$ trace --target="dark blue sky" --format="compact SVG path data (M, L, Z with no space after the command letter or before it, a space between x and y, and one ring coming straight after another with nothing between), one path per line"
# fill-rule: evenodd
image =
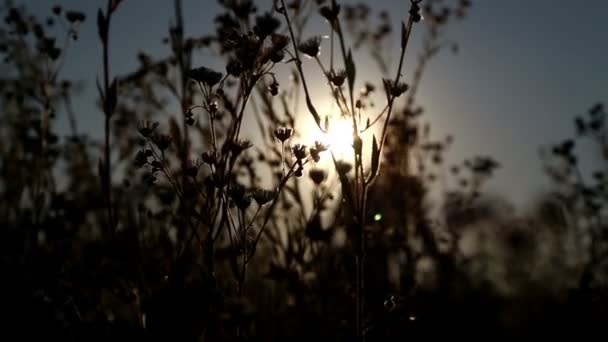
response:
M472 11L466 20L453 26L449 36L462 46L458 55L445 53L431 63L418 99L427 108L426 117L437 135L453 134L456 139L452 152L459 158L480 153L493 155L504 165L492 182L492 188L505 193L513 200L524 203L545 184L538 155L539 147L572 134L572 116L582 113L595 102L608 99L608 22L605 18L608 12L608 0L474 0ZM125 0L115 16L112 29L111 61L113 73L122 74L131 70L136 64L135 54L142 49L156 56L165 56L168 48L160 43L160 37L164 37L173 14L172 0ZM23 1L38 14L48 14L53 4L84 11L88 18L81 30L81 39L70 49L68 57L72 62L65 70L67 75L87 82L85 93L76 101L80 129L93 133L101 131L102 115L94 107L95 79L100 73L101 52L96 33L95 16L98 7L104 7L105 0L68 0L64 1ZM187 33L198 34L209 32L218 7L216 0L183 0ZM376 0L367 2L377 8L388 8L395 24L405 16L409 1ZM411 77L410 69L416 49L414 44L405 71L406 80ZM370 68L361 77L367 79L381 77ZM202 63L211 64L212 56L197 56ZM314 25L317 30L326 26Z

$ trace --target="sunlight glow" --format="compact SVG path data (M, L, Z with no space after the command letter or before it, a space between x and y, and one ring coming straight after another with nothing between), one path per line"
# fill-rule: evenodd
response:
M352 122L345 118L334 118L329 120L329 131L325 134L318 129L313 139L328 144L331 150L339 160L346 160L348 161L353 159L353 147Z

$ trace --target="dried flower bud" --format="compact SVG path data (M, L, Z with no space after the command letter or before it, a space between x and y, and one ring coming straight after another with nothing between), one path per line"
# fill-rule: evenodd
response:
M282 62L285 56L285 53L283 49L277 50L273 49L273 51L271 55L270 56L270 60L274 63L278 63Z
M281 127L274 130L274 135L277 139L283 143L291 137L293 133L293 130L294 129Z
M280 26L280 21L274 17L269 13L265 13L264 15L256 17L256 23L253 29L254 33L258 36L260 40L264 40L268 36L278 29Z
M278 89L279 85L276 81L269 86L269 90L272 96L274 96L278 95Z
M358 135L353 138L353 148L355 152L355 154L359 156L362 154L362 150L363 142L361 138Z
M341 160L338 160L336 163L336 170L337 170L339 174L347 174L352 168L352 164L349 163Z
M162 166L161 162L157 160L152 160L154 161L150 161L152 162L150 163L153 168L153 170L159 170L163 167Z
M281 50L287 47L288 45L290 40L288 36L283 35L279 34L272 34L271 37L272 48L276 50Z
M229 144L229 148L233 155L235 156L239 155L245 150L252 147L254 145L248 140L239 140L232 142Z
M154 185L157 179L155 175L152 173L147 173L143 175L143 180L147 185L151 186Z
M405 83L401 82L396 83L393 81L389 79L383 79L384 86L387 93L394 97L399 97L409 89L409 85Z
M317 185L320 185L326 178L326 174L324 170L322 169L314 168L316 169L311 169L309 172L309 176L313 182Z
M340 10L340 6L336 4L335 5L335 1L330 8L330 6L324 6L320 8L319 13L326 19L331 23L333 23L337 18L339 14Z
M244 210L248 208L251 203L251 196L246 193L245 187L237 183L230 185L229 194L234 203L239 209Z
M210 114L215 115L217 113L218 107L217 101L214 101L209 104L209 110Z
M196 177L198 173L198 167L193 165L188 167L184 170L184 173L188 176L193 177L191 178L196 178Z
M235 77L239 77L242 72L242 68L241 64L238 60L232 59L231 59L226 66L226 72L230 75Z
M319 162L320 160L320 153L326 151L328 148L328 146L318 141L316 141L314 147L310 148L310 152L311 156L315 162Z
M140 122L138 129L140 133L143 137L148 138L154 131L158 126L159 124L158 122L142 121L144 122Z
M44 36L44 32L42 26L38 24L35 24L33 27L33 31L35 36L39 39L42 39Z
M364 86L363 92L364 96L370 96L368 95L375 91L375 89L376 89L374 85L368 82L366 82Z
M202 153L202 157L201 155L203 162L204 162L210 165L213 165L217 163L217 153L213 151L209 151Z
M413 21L417 23L418 22L422 19L422 17L420 13L421 10L417 2L412 1L412 4L410 8L409 13L412 18Z
M298 144L297 144L292 147L292 152L295 158L299 161L300 161L306 158L307 154L306 153L306 145Z
M320 48L321 38L320 36L317 36L310 38L299 45L298 49L303 53L311 58L314 58L318 56L320 52Z
M65 14L67 20L71 23L84 22L86 17L84 13L75 11L67 11Z
M134 160L134 166L138 168L140 168L144 166L144 165L148 163L148 156L146 152L141 150L137 152L137 153Z
M603 113L604 111L604 104L602 103L597 103L589 110L589 114L592 116L598 116L598 115Z
M204 83L211 87L220 82L223 76L222 73L214 71L210 69L203 66L203 67L196 68L189 70L186 74L186 76L198 82Z
M271 60L271 56L274 52L272 48L268 47L266 47L261 50L261 51L257 56L257 62L259 65L263 65L267 63Z
M303 173L303 166L301 165L300 164L294 173L295 176L298 177L302 177Z
M171 136L162 134L164 135L162 135L157 136L154 140L154 142L158 148L162 151L166 150L170 145L172 140Z
M253 197L256 202L261 206L266 204L273 200L276 195L275 191L260 189L256 189L253 193Z
M346 71L342 69L332 75L331 75L330 79L333 84L338 87L342 86L346 78Z

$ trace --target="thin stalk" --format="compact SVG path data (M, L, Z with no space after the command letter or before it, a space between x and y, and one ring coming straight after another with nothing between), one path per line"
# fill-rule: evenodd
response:
M304 75L302 67L302 62L298 50L297 42L294 35L292 25L289 16L287 12L287 8L284 0L281 0L282 12L283 16L285 17L290 34L292 42L294 46L294 56L296 60L296 66L300 75L300 76L306 97L307 103L311 104L311 99ZM315 116L315 120L320 129L320 123L318 120L319 118ZM319 115L315 113L315 115Z
M105 140L104 147L104 165L102 178L104 178L103 184L106 200L108 220L108 229L112 235L114 232L114 222L112 206L111 181L111 154L110 137L111 109L108 103L108 98L110 90L109 79L109 33L112 14L111 1L108 1L105 20L106 34L104 35L102 43L103 47L103 73L104 95L104 112L105 116L104 125L104 136Z
M347 55L345 45L345 41L344 37L339 20L336 20L336 31L337 31L341 49L343 57L344 63L345 68L347 64ZM353 87L349 87L349 93L351 108L351 113L355 113L354 108L355 110L354 104ZM354 131L355 129L356 132L357 128L355 124Z
M398 83L401 77L401 72L403 67L405 54L411 33L414 21L413 17L410 15L406 28L406 33L405 42L402 48L397 71L393 85ZM387 130L390 120L395 99L396 98L390 94L387 115L387 117L384 123L381 135L381 140L379 150L382 151L385 143Z
M183 46L184 27L183 20L183 14L181 0L175 0L174 4L176 20L176 31L178 32L176 44L176 52L179 69L179 79L181 90L181 96L180 100L181 110L184 111L188 104L187 93L187 85L186 70L188 66L186 64ZM183 152L182 161L185 167L186 159L188 154L186 149L188 145L188 127L185 116L182 121L184 136L182 144L183 144Z

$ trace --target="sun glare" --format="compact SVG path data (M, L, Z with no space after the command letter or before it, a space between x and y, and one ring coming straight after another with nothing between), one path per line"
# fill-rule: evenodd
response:
M344 118L334 118L329 120L329 132L324 133L317 129L314 138L314 140L320 141L329 145L329 147L337 159L342 160L351 160L353 157L353 150L352 146L353 142L352 127L352 122Z

